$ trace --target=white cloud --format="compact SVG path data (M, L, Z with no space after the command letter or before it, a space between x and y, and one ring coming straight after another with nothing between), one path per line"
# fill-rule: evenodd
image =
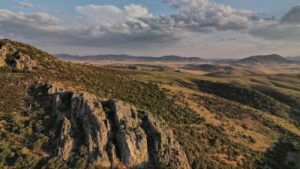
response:
M100 6L94 5L87 5L85 6L76 6L75 8L76 12L77 12L82 16L89 22L92 24L103 25L112 25L119 24L125 22L126 18L126 15L124 11L123 10L111 5Z
M17 13L7 10L0 10L0 34L5 34L7 38L15 38L24 40L25 39L34 40L40 43L47 44L45 43L60 45L91 46L101 47L106 46L125 46L129 48L136 45L166 42L169 43L176 42L178 38L175 32L166 29L162 30L156 29L151 29L146 23L133 16L139 16L152 17L152 15L148 14L140 7L132 5L122 9L117 8L113 6L84 6L84 8L77 8L83 17L81 27L71 26L65 27L60 23L59 19L46 13L27 14L21 13ZM104 11L104 16L99 14ZM133 15L128 12L133 10Z
M177 39L182 35L178 34L177 28L171 26L170 23L171 17L165 18L159 16L155 16L148 11L148 9L142 6L134 4L130 4L121 9L111 5L107 6L94 5L78 6L74 8L82 17L83 22L87 21L89 24L83 28L86 33L94 38L112 37L111 39L116 38L116 41L121 41L125 39L131 40L126 43L136 43L131 41L148 42L159 42L164 41L168 39ZM119 36L119 40L117 40L117 36Z
M225 34L229 32L243 32L239 30L255 29L262 28L261 24L265 22L250 11L235 9L231 7L215 3L209 0L165 0L166 3L176 9L174 15L158 16L153 14L144 6L133 4L128 5L121 8L110 5L87 5L74 7L79 19L79 24L63 26L59 19L46 13L27 14L21 13L17 13L7 10L0 10L0 34L10 35L27 39L34 40L39 44L44 44L60 46L100 47L111 48L119 47L127 50L134 49L142 49L150 51L157 48L161 48L165 46L169 47L176 44L180 44L175 51L178 52L183 48L190 49L197 51L203 42L196 41L192 43L197 46L190 48L187 46L180 48L180 45L189 41L197 34L202 35L213 32L222 32ZM205 45L203 49L208 49ZM235 43L240 42L237 39ZM193 52L188 50L185 52Z
M220 30L218 31L227 30L240 30L250 28L260 24L264 21L261 19L252 12L251 11L235 9L229 6L224 5L215 3L209 0L165 0L165 2L173 7L177 10L177 14L172 16L175 20L178 26L190 28L194 31L211 32L215 30Z
M53 30L59 28L59 19L46 13L27 14L21 13L23 12L16 13L12 12L12 11L0 9L0 21L2 24L2 26L5 22L7 24L12 23L18 25L26 25L35 28Z
M161 33L173 31L175 33L190 32L208 32L230 30L241 30L251 28L263 23L263 20L250 11L236 9L220 4L215 3L209 0L165 0L165 3L175 8L177 12L170 16L155 16L148 11L148 9L142 6L134 4L128 5L122 9L111 5L107 6L92 5L78 6L74 9L90 23L92 24L94 34L96 29L103 31L103 29L115 32L117 31L131 33L134 31L147 31L152 30L156 32L161 31Z
M124 23L130 20L134 20L137 21L137 18L142 17L150 17L153 15L149 13L148 9L139 5L134 4L130 4L121 9L115 6L109 5L103 5L105 6L98 5L94 5L76 6L75 8L76 12L82 16L89 22L93 24L100 25L112 26L116 26Z
M131 4L126 6L125 5L124 9L129 17L144 17L151 16L153 15L149 13L148 9L142 6L134 4Z
M35 6L31 3L26 1L20 1L16 3L19 5L17 6L24 8L31 8Z

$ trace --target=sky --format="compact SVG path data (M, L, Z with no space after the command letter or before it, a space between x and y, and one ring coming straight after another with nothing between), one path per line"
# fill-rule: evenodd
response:
M255 55L276 53L285 56L300 56L300 0L112 0L4 0L0 0L0 38L8 38L32 44L52 54L65 53L79 55L110 54L124 54L140 56L180 55L190 57L213 58L240 58Z

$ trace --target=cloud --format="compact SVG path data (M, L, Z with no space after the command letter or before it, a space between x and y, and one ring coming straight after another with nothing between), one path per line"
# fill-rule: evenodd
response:
M299 42L300 40L300 26L291 25L287 24L275 24L267 26L261 28L257 28L250 31L250 34L256 36L256 37L260 37L269 40L290 41Z
M35 6L31 3L26 1L20 1L16 3L19 5L17 6L24 8L31 8Z
M254 36L263 38L268 40L287 41L291 41L299 43L300 41L300 6L295 6L280 19L280 21L267 25L255 28L250 30L250 34Z
M282 23L295 24L300 24L300 5L294 7L286 14L285 14L281 20Z
M44 43L45 44L50 42L54 43L64 38L66 34L65 28L60 25L60 20L57 18L46 13L26 14L20 12L16 13L8 10L4 10L0 9L0 34L7 38L11 38L21 40L33 42L39 42L40 44Z
M0 23L2 26L10 23L22 26L28 26L33 28L42 29L54 30L58 28L59 28L59 19L46 13L27 14L21 13L23 12L16 13L12 12L12 11L0 9ZM22 27L19 28L22 29Z
M136 19L140 17L150 17L153 15L149 13L148 9L142 6L134 4L129 5L123 7L125 8L121 9L112 5L103 5L105 6L98 5L94 5L76 6L75 9L77 13L84 17L84 19L85 19L92 24L103 25L110 25L112 26L117 24L121 24L129 20Z
M247 29L255 26L262 23L264 21L261 19L251 11L235 9L229 6L224 5L215 3L209 0L164 0L164 2L175 8L178 12L171 17L176 21L176 26L188 28L193 31L207 32L211 32L215 30L221 31L228 30L238 30Z
M0 10L0 34L4 34L7 38L28 39L33 40L41 44L58 45L66 45L89 46L101 47L110 46L123 46L129 48L138 45L156 43L161 43L165 42L169 43L176 42L179 38L174 31L166 29L152 29L136 17L153 17L139 6L130 5L125 7L123 10L112 6L86 6L83 8L77 8L77 10L81 12L81 16L83 16L83 22L87 22L89 24L83 24L79 27L74 26L67 27L62 25L59 19L46 13L27 14L21 13L17 13L7 10ZM94 17L94 15L99 16L96 12L100 9L106 13L100 17Z
M90 23L98 26L107 27L112 30L132 32L133 31L149 30L150 29L157 31L168 32L181 30L180 33L185 32L201 32L208 33L216 31L237 30L243 30L254 27L263 23L263 20L252 12L251 11L235 9L224 5L215 3L209 0L164 0L165 3L175 8L177 13L169 16L155 16L148 11L148 9L142 6L134 4L128 5L121 9L111 5L105 6L90 5L82 6L78 6L74 9Z
M153 15L149 13L148 9L142 6L134 4L130 4L130 5L125 6L124 9L129 17L142 17L151 16Z
M125 43L166 42L170 41L174 42L183 38L190 32L197 32L208 33L216 31L235 30L241 30L251 28L263 21L253 13L245 10L238 10L221 4L217 4L207 0L165 0L164 2L176 9L176 13L168 16L156 16L150 13L146 7L134 4L127 5L122 8L110 5L88 5L75 7L76 12L80 15L82 20L81 23L87 22L87 26L83 27L83 34L94 40L97 39L104 39L110 41L108 42L115 41L120 42L124 40L129 40Z
M120 42L124 40L128 40L127 43L135 43L134 40L138 43L149 42L162 42L170 39L175 40L182 36L178 32L177 28L171 26L170 23L171 17L166 18L159 16L155 16L148 11L148 9L142 6L134 4L130 4L121 9L114 6L108 5L103 6L95 5L78 6L74 8L82 17L83 22L87 21L88 26L84 27L83 30L84 34L91 36L92 39L103 38L107 39L110 41L114 40Z
M84 19L92 24L103 25L110 25L119 24L125 21L126 19L125 13L123 10L111 5L100 6L94 5L88 5L84 6L76 6L75 9L77 13L84 17Z
M173 44L190 38L189 34L196 33L207 33L230 30L235 31L245 30L255 27L263 22L260 18L250 11L235 9L231 7L215 3L209 0L165 0L164 2L174 8L176 12L171 15L154 15L144 6L133 4L127 5L122 8L111 5L90 5L76 6L75 9L77 15L74 19L79 23L67 24L61 23L59 18L50 15L46 13L25 14L20 12L18 13L7 10L0 10L0 33L9 36L33 40L40 43L54 45L92 46L97 47L117 47L135 48L139 46L163 44Z
M249 33L254 36L262 38L267 40L286 41L292 41L298 43L300 42L300 27L299 25L295 25L276 23L278 24L273 24L258 28L252 29Z

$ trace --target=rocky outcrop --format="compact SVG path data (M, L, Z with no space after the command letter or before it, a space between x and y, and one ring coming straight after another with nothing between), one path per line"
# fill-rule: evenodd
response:
M86 146L88 150L87 154L90 167L96 166L111 168L119 167L128 168L132 167L137 168L160 168L161 165L168 166L175 169L189 169L190 167L184 151L176 140L171 129L164 124L162 120L156 120L150 113L136 109L135 107L122 101L102 99L91 94L65 90L59 90L49 84L48 94L53 98L53 112L56 117L56 128L58 135L56 140L58 144L56 153L65 161L72 163L73 156L81 145Z
M163 123L159 122L154 118L150 115L146 113L144 113L142 117L143 122L142 127L145 132L146 132L148 144L148 151L150 156L150 160L155 163L162 164L169 164L174 167L176 168L180 168L185 169L190 168L189 164L184 151L182 149L178 142L176 141L172 130L167 128Z
M30 56L21 52L18 51L16 52L8 58L7 58L6 62L11 66L14 71L32 71L32 69L36 66L36 62L32 60L31 60Z
M33 60L32 60L30 56L24 53L23 53L10 43L6 43L5 45L1 45L0 48L0 67L7 66L11 67L13 71L30 71L36 66L36 62Z
M0 49L0 67L2 67L6 65L6 61L5 63L7 52L7 48L6 48L3 46L1 46Z
M119 149L120 154L119 155L121 159L122 163L127 165L132 166L136 164L142 164L148 162L147 141L147 136L143 129L141 128L142 120L138 118L138 111L132 106L116 100L110 100L106 105L111 109L110 111L112 118L111 124L116 128L115 133L114 133L117 146Z
M75 93L68 91L55 91L53 94L53 112L57 117L56 121L58 128L61 128L60 136L58 139L59 146L58 149L58 155L64 160L68 161L72 161L71 152L79 148L80 145L86 145L88 150L88 158L90 164L97 164L103 167L110 167L111 164L108 155L106 151L107 145L110 144L110 125L103 108L100 100L94 96L86 93Z

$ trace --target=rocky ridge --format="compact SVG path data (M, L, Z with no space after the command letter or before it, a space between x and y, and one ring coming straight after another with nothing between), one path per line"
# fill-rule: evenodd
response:
M52 111L56 117L56 131L57 135L55 140L57 147L55 153L62 159L70 163L74 162L73 156L81 145L85 145L88 149L87 154L90 167L98 166L108 168L114 168L118 167L125 168L159 168L162 166L166 166L177 169L189 169L190 167L185 153L173 135L173 131L160 120L153 117L150 113L137 109L133 106L118 100L113 100L103 99L89 93L70 90L60 89L51 84L47 84L49 98L52 98Z
M36 61L33 60L29 55L24 53L20 50L19 50L12 44L8 42L7 43L0 45L0 67L7 66L11 68L12 68L13 71L30 71L36 67Z

